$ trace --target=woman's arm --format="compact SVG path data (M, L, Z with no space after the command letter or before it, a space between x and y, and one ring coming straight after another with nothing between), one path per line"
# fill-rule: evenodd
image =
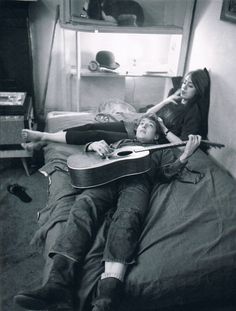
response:
M182 126L182 130L181 131L180 136L182 140L187 140L189 135L191 134L196 135L202 135L202 129L201 114L200 112L197 104L194 104L187 112L185 115ZM204 136L203 139L205 139Z
M169 142L174 143L181 143L182 141L182 140L168 129L165 125L163 121L159 116L158 119L158 120L161 127L163 133Z
M180 89L175 92L175 93L168 97L164 100L157 104L153 107L148 109L146 113L155 113L157 112L162 108L169 103L171 103L171 102L175 104L177 104L177 100L181 99L180 93Z

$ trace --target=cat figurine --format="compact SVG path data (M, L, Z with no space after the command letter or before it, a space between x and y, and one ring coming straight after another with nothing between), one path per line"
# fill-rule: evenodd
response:
M140 4L133 0L90 0L89 3L87 12L89 17L93 19L104 20L104 16L110 16L114 18L118 23L118 25L130 25L143 26L144 20L144 15L143 10Z

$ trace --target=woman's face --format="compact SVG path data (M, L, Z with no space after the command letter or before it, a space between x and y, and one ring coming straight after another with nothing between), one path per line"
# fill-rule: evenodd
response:
M184 100L188 100L192 99L195 95L197 91L196 90L195 86L193 84L191 79L191 75L186 75L184 79L181 86L181 96Z

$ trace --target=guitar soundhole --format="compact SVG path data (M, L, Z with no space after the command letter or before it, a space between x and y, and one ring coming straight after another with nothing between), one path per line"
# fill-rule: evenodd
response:
M117 153L117 156L127 156L133 153L131 152L133 151L121 151Z

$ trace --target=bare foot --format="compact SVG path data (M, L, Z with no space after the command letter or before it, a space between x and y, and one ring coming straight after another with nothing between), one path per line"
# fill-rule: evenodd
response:
M22 132L22 138L26 141L32 141L34 142L42 140L44 132L43 134L43 132L26 129L23 129Z
M36 151L40 150L41 149L46 145L47 145L47 143L42 141L38 141L36 142L22 143L21 145L23 149L24 149L29 152Z

